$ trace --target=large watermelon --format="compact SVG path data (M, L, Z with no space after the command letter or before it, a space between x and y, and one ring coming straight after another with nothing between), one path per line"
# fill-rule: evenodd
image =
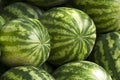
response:
M53 75L56 80L112 80L110 75L104 70L105 69L100 66L92 62L86 61L78 61L76 62L71 62L63 65L59 67L54 71Z
M13 3L7 6L5 6L3 10L0 14L2 16L8 21L12 19L24 17L27 17L39 19L39 18L42 14L42 9L41 11L38 7L34 6L31 5L26 3L20 2L15 2L17 3Z
M43 69L39 69L35 67L31 66L17 66L19 67L15 67L10 69L3 74L0 78L0 80L56 80L51 76L53 75L51 75L44 70Z
M97 33L106 33L112 31L120 30L120 0L73 0L77 8L78 8L82 10L88 14L94 21L97 28L95 29L97 29Z
M1 61L10 66L27 65L33 65L35 66L40 65L46 61L49 56L50 48L50 38L47 29L43 26L39 20L31 18L19 18L21 19L16 19L9 22L2 26L1 30L0 31L0 38L1 54Z
M89 57L90 61L92 59L94 61L98 64L102 66L110 73L112 78L114 79L112 80L120 80L120 31L116 32L112 32L105 34L101 35L98 37L95 45L91 55Z
M46 7L55 6L65 3L67 0L27 0L27 1L32 3L33 4L37 5L38 6Z
M77 9L65 7L55 7L57 8L53 8L48 11L45 12L41 17L41 21L47 28L51 37L51 52L50 56L48 60L51 64L56 65L60 65L67 62L74 60L82 60L86 58L90 53L94 45L96 37L96 28L92 20L88 15L81 11Z

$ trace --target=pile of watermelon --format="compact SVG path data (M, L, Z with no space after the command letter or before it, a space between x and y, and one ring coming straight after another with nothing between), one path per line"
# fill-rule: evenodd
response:
M120 0L23 0L0 0L0 80L120 80Z

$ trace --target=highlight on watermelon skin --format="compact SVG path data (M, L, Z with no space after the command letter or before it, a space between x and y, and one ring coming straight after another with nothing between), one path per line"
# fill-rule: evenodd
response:
M72 61L74 62L67 63L59 67L54 71L53 75L56 80L112 80L112 78L111 77L105 69L97 64L89 61Z
M104 68L111 76L113 80L119 80L120 78L120 72L119 68L120 70L120 64L119 66L120 62L120 31L113 31L115 32L111 32L104 34L102 34L98 36L94 47L92 52L91 53L89 57L89 61L90 60L96 63Z

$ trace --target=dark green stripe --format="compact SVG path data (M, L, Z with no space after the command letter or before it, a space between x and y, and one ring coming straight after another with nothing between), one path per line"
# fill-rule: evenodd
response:
M119 31L118 33L116 32L112 33L109 33L105 35L104 35L98 39L98 41L94 50L95 52L95 61L102 66L109 72L110 72L110 73L114 79L115 78L117 79L115 80L119 80L120 76L119 78L119 72L117 70L116 65L116 61L113 57L114 54L119 54L113 51L115 51L115 50L120 48L117 46L119 44L115 41L120 40L117 38L119 38L118 34L119 36ZM107 45L112 44L107 41L109 40L105 38L109 37L112 38L108 41L112 40L116 43L113 44L114 47L111 48ZM102 42L103 46L102 45L104 53L101 53L99 49L100 49L100 45L99 47L100 43L101 45L100 40ZM105 60L101 61L104 57ZM107 62L108 64L109 65L106 64ZM112 75L111 73L112 71Z

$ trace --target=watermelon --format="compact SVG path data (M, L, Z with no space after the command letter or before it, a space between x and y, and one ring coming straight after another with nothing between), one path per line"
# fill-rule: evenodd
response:
M110 75L105 71L105 69L100 66L99 65L89 61L78 61L74 62L71 62L63 65L59 67L54 71L53 75L56 80L112 80Z
M38 6L45 7L47 7L56 6L64 3L68 0L26 0L29 2Z
M2 16L8 21L12 19L14 19L24 17L34 18L39 19L39 18L42 14L42 10L35 6L33 6L27 3L21 2L15 2L17 3L13 3L9 5L4 7L3 11L1 11L0 15Z
M99 36L96 41L96 43L92 52L90 56L89 55L89 60L91 60L102 66L102 67L106 69L106 72L107 70L113 79L114 80L120 80L120 31L115 31L117 32L111 32L104 34L99 35Z
M19 67L14 67L5 72L0 78L0 80L55 80L52 75L51 75L44 70L43 69L39 70L38 68L31 66L17 66Z
M32 65L35 66L40 65L46 61L48 59L50 51L50 37L47 30L41 23L38 19L28 18L17 18L19 19L12 20L7 23L3 25L0 31L0 38L1 54L1 58L2 62L9 66L28 65Z
M74 8L62 7L55 7L57 8L53 8L45 12L40 18L42 23L46 26L51 37L51 49L50 56L48 60L48 62L55 66L58 66L71 61L76 60L82 60L86 58L89 55L93 48L95 42L96 36L96 28L93 21L92 20L89 16L82 11Z
M95 23L97 31L97 33L105 33L113 31L117 31L120 30L120 24L119 26L120 20L120 0L73 0L73 2L76 8L77 8L84 11L85 12L92 18Z

